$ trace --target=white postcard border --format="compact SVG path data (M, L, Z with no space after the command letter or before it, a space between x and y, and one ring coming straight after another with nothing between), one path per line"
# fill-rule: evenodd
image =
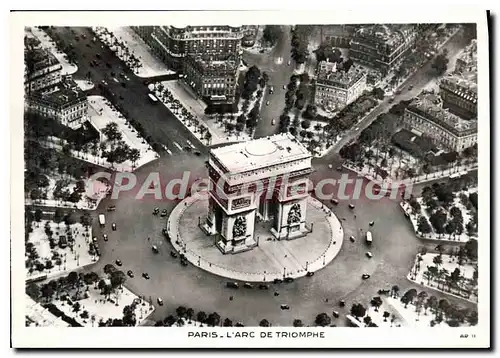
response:
M109 12L90 13L86 12L20 12L11 14L10 100L11 108L11 237L12 261L12 346L17 347L117 347L122 348L143 347L176 348L185 347L216 348L257 347L290 348L294 347L326 348L439 347L468 348L490 346L490 245L486 238L490 238L489 175L490 146L489 79L488 32L485 11L471 8L461 9L446 7L429 9L424 6L420 8L395 10L387 12L369 10L359 11L304 11L186 12L148 12L144 13L128 12L113 13ZM151 327L93 329L81 328L77 330L61 328L39 328L25 327L24 310L24 229L23 220L24 202L22 174L23 170L23 124L22 47L23 27L33 25L140 25L166 23L179 25L193 23L245 24L250 23L298 24L369 23L385 23L409 22L445 22L450 23L476 22L478 42L479 130L479 191L485 198L479 208L479 237L485 238L479 245L479 325L470 328L428 329L418 329L397 328L388 330L383 328L372 329L368 332L361 332L348 328L259 328L207 328L202 330L225 334L225 332L254 332L256 338L224 339L206 339L188 338L188 332L200 329ZM276 339L276 332L296 332L324 332L325 338L306 338ZM274 338L260 338L261 332L271 332ZM459 338L463 334L468 334L470 338Z

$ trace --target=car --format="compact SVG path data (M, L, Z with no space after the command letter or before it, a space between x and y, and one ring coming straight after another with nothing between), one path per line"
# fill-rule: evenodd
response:
M371 221L369 224L369 226L374 226L374 221Z
M283 89L285 90L286 89L286 85L283 85Z
M354 131L360 130L359 129L359 128L357 125L355 128L354 126Z
M289 67L291 65L291 61L288 61L287 64Z
M194 154L197 156L201 156L201 152L199 151L194 151Z
M395 99L395 97L391 97L388 102L391 103L393 103Z
M118 230L117 229L116 223L112 223L112 230L114 231Z
M372 258L373 256L374 255L370 252L366 252L366 256L369 258Z
M128 270L127 273L127 275L131 278L135 277L134 276L134 274L132 270Z
M173 258L177 258L178 256L176 252L175 251L171 251L170 254L171 257Z
M96 248L94 249L97 256L100 256L100 251L98 247L94 247Z
M379 295L389 295L391 291L390 289L379 289L378 292Z
M102 82L102 84L106 86L107 85L109 84L104 80L100 81Z
M271 121L271 125L273 125L273 127L276 123L276 119L273 118Z
M338 171L343 171L343 170L342 166L340 166L335 169Z
M121 82L121 86L125 88L126 87L126 83L125 82Z
M120 100L124 100L124 97L121 95L119 96Z
M402 92L402 90L398 90L394 93L397 95L400 95Z
M97 242L97 237L93 237L92 241L95 243Z
M110 205L107 207L107 211L114 211L116 210L116 206L114 205Z
M161 297L159 297L158 296L157 301L160 306L163 306L164 302L163 304L163 301Z
M107 234L103 234L103 237L104 241L108 241L108 235Z
M154 253L158 253L159 251L157 246L156 245L152 245L152 250Z
M306 277L310 277L314 276L314 272L309 271L309 272L306 273Z
M117 259L115 262L117 266L122 266L122 264L121 260Z
M276 297L279 296L279 292L276 292L276 291L272 294Z
M281 304L280 306L281 310L289 310L290 308L291 307L287 304Z
M365 280L369 279L371 276L370 275L365 273L366 274L362 274L362 279Z
M352 211L355 207L355 205L351 204L349 204L349 207Z
M274 93L274 88L271 86L269 90L269 93L272 94Z
M338 311L332 311L332 316L335 318L339 318L339 316L340 316Z
M283 282L281 279L277 278L273 280L273 283L278 284Z
M261 284L258 286L260 290L268 290L269 288L269 286L265 284Z
M180 262L182 266L188 266L188 264L187 260L183 259L180 261Z
M284 282L289 283L294 281L295 280L291 277L286 277L284 280Z
M155 209L154 207L153 214L154 215L158 215L159 211L159 209L157 206Z
M349 239L350 239L351 242L355 242L355 237L351 235Z
M253 288L253 285L249 283L244 283L244 288L251 289Z
M101 58L100 54L98 53L96 53L95 57L99 59Z
M409 85L411 86L408 86L408 89L409 91L412 90L414 86L413 85Z
M167 216L168 212L167 213L167 209L163 209L161 213L161 217L163 217Z
M339 302L339 306L341 307L345 307L345 301L344 300L340 300Z
M267 107L270 103L270 101L267 101L266 104Z
M145 278L147 280L151 279L150 278L149 274L148 273L144 273L142 274L143 278Z
M237 289L239 288L239 284L236 282L227 282L226 285L226 287L230 288Z

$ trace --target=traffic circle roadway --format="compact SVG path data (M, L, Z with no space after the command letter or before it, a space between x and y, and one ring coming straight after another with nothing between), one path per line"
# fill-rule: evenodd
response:
M367 306L379 289L385 289L397 284L403 291L411 287L421 290L425 288L409 282L406 277L416 254L421 247L425 246L430 250L434 249L435 243L422 241L416 238L411 225L402 213L398 203L387 198L376 201L363 198L351 202L356 205L355 210L349 210L347 201L342 201L336 206L328 205L341 221L344 231L344 242L339 253L331 263L311 277L303 277L290 283L272 284L269 290L226 288L227 279L209 273L191 264L182 267L179 258L171 258L170 251L175 250L162 234L162 229L166 228L168 218L152 214L154 208L165 209L170 213L179 201L166 199L156 200L153 195L146 195L141 199L136 198L138 189L120 193L117 199L107 198L102 201L94 214L106 213L106 227L100 228L95 217L93 226L94 236L98 236L101 256L97 263L86 268L102 275L103 266L120 258L123 263L122 271L132 270L136 277L127 279L126 286L135 293L153 301L162 296L165 306L157 306L150 319L159 320L175 312L175 308L181 305L192 308L196 311L217 312L221 317L250 326L256 326L264 317L275 326L291 326L294 319L300 319L307 325L314 325L315 315L324 312L330 314L332 310L347 311L355 301ZM206 177L204 158L185 153L174 157L165 156L136 170L137 183L143 183L151 172L160 172L163 190L167 180L182 177L184 172L190 172L190 183L200 177ZM316 168L315 176L340 176L341 173L335 172L320 164ZM462 306L473 307L464 301L433 291L434 296L443 297ZM373 231L374 244L368 249L363 238L367 230ZM333 320L335 325L346 326L342 313L341 318ZM116 211L106 212L107 205L116 205ZM342 299L346 301L346 308L340 308L337 303ZM280 304L288 304L291 310L280 310ZM367 280L360 279L363 272L372 276ZM111 231L111 223L117 223L118 231ZM142 273L149 273L150 280L142 279ZM104 233L108 234L109 241L104 242L102 238ZM158 253L152 252L152 245L158 246ZM368 250L374 255L371 259L365 256ZM371 228L368 223L373 220L376 224ZM355 237L355 243L348 239L351 235ZM197 221L190 224L196 227Z

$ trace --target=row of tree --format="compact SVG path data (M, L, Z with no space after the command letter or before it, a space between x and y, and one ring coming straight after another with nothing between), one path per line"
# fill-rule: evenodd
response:
M307 25L296 25L294 30L292 30L292 38L291 43L292 47L291 51L291 55L294 61L298 64L302 64L306 62L309 56L308 45L309 41L309 37L312 33L313 29L313 26Z
M457 327L467 321L469 325L473 326L477 324L478 320L477 312L467 308L461 308L444 299L439 300L436 296L430 295L424 291L419 292L415 289L408 289L401 298L401 302L405 305L405 309L410 304L415 306L415 310L418 319L422 312L427 316L428 309L435 317L430 326L432 326L445 320L448 325L452 327Z
M194 320L198 322L203 325L214 327L221 325L225 327L230 327L234 326L238 327L242 327L244 326L240 323L233 324L233 322L231 319L227 318L222 321L220 316L217 312L213 312L209 314L203 311L199 311L195 316L195 312L192 308L188 308L184 306L180 306L176 308L176 315L169 315L164 319L156 322L155 326L171 326L175 325L182 326L185 324L186 320L190 323Z

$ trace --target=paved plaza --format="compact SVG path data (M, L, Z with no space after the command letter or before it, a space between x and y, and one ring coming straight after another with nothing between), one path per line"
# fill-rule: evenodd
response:
M200 195L194 197L189 197L179 204L172 212L169 219L169 235L172 239L172 245L180 252L184 253L189 261L196 266L220 276L250 282L267 282L286 277L298 278L304 276L308 271L313 272L322 268L334 259L341 249L344 233L340 222L330 210L315 199L309 198L308 204L307 221L308 225L313 225L313 231L304 237L291 240L275 240L270 232L271 222L256 222L255 238L259 245L251 250L236 254L229 254L223 255L215 245L214 237L206 235L197 225L198 220L203 220L208 210L208 196Z

